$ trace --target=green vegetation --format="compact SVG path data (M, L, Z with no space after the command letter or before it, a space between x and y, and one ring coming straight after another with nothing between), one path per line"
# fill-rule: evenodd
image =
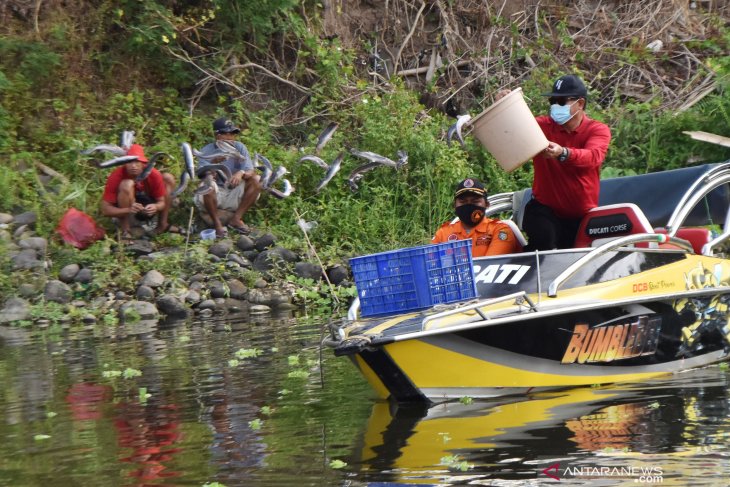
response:
M69 9L45 5L37 25L16 17L3 26L0 38L0 152L6 155L5 170L0 172L0 212L37 211L37 233L50 237L63 211L72 206L99 218L98 205L107 172L94 168L94 161L78 152L99 143L114 143L122 130L133 130L148 152L164 151L176 157L164 168L179 176L182 166L179 144L185 140L198 148L210 139L210 121L225 113L245 127L241 139L251 149L288 168L296 193L282 201L263 195L246 221L279 235L282 244L303 254L309 251L294 218L295 212L320 224L309 236L326 267L352 256L425 243L441 222L451 217L452 186L457 180L471 175L487 180L491 194L528 187L532 177L530 164L506 175L473 138L467 138L466 149L446 145L444 133L453 119L420 103L421 94L402 78L374 74L366 59L375 46L373 39L345 40L325 34L322 6L316 1L266 0L251 2L215 0L185 4L162 0L140 2L128 0L93 7L83 2ZM604 177L647 172L727 159L727 149L689 140L682 130L718 131L730 125L729 66L730 33L724 22L709 17L706 37L684 43L704 61L690 75L697 79L712 74L716 89L682 112L666 109L660 93L645 101L617 94L590 98L589 115L611 124L614 140L603 170ZM534 26L555 22L554 34L527 41L522 28L505 15L491 19L506 41L517 46L510 57L497 60L505 73L526 58L543 59L520 83L536 114L548 108L539 94L565 69L552 55L560 49L570 53L597 95L616 90L611 79L614 64L598 67L586 63L591 54L581 51L565 9L547 16L541 11ZM313 150L318 132L332 120L340 127L321 155L327 162L352 147L392 157L401 149L409 154L409 164L397 172L385 168L367 173L354 193L346 186L347 173L362 162L348 154L338 175L322 192L314 193L322 169L296 160ZM83 289L83 297L97 294L108 284L129 290L147 268L112 250L110 239L81 251L53 244L48 252L55 271L67 262L94 263L96 289ZM325 310L352 291L331 290L323 283L295 282L302 302ZM615 65L647 66L654 62L637 37L622 47L605 48ZM174 256L154 261L172 274L204 264L205 252L194 248L185 258ZM508 77L475 83L473 95L484 98L463 108L476 115L495 90L510 83ZM6 248L0 242L0 297L13 288ZM425 87L427 93L454 91L444 67ZM171 219L185 227L191 203L188 191ZM44 164L68 178L43 181L37 163ZM174 235L159 241L181 246Z

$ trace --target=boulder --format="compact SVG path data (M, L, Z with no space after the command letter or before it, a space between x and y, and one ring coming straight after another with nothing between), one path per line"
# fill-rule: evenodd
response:
M277 291L269 289L250 289L247 296L247 300L252 304L263 304L272 307L276 307L281 304L288 303L290 298L286 295Z
M210 246L208 250L209 253L220 258L225 258L231 251L233 246L230 240L224 239L225 240L218 241Z
M147 286L154 289L160 287L164 284L165 278L163 274L158 271L153 269L147 272L138 283L139 286Z
M85 284L90 283L93 279L93 274L91 269L87 268L81 268L74 278L74 282Z
M348 278L349 272L347 267L338 264L327 269L327 275L330 281L333 285L338 286L346 279Z
M254 240L249 237L250 236L242 235L236 240L236 246L239 250L243 252L250 251L255 249L255 244Z
M246 299L248 288L240 281L236 279L231 279L226 282L229 292L228 297L241 300Z
M62 282L67 283L73 282L76 276L80 270L80 266L74 263L65 266L60 270L59 274L59 278Z
M137 289L135 295L138 300L143 301L153 301L155 298L155 293L153 288L149 286L145 285L140 285Z
M41 237L30 237L20 240L18 243L21 249L32 249L42 254L46 252L48 244L46 239Z
M260 251L262 251L274 245L276 241L275 235L268 233L256 238L255 244L255 248Z
M322 275L322 271L319 265L307 262L296 262L294 269L294 274L298 277L306 279L312 279L316 281L321 279Z
M12 215L5 213L0 213L0 224L9 224L14 221L12 220L14 219Z
M119 309L119 317L124 322L135 321L136 319L143 320L155 319L159 317L159 312L157 308L153 303L141 301L130 301L122 304Z
M14 216L13 220L13 224L17 226L27 225L33 227L37 220L37 216L35 212L29 211Z
M169 295L164 295L157 299L156 303L159 311L169 317L174 318L186 318L190 312L183 302L179 300L176 296L167 294Z
M262 251L253 263L253 268L261 272L269 271L279 264L296 262L298 258L296 254L290 250L282 247L276 247L269 250Z
M2 309L0 309L0 324L5 323L10 323L16 321L26 320L30 318L30 304L25 300L17 297L13 297L6 300Z
M68 285L58 280L49 280L46 284L44 290L44 297L46 301L54 302L64 304L69 303L72 298L72 290Z
M11 261L13 264L13 270L43 270L45 267L45 262L38 259L37 252L33 249L23 249L15 255L11 257Z

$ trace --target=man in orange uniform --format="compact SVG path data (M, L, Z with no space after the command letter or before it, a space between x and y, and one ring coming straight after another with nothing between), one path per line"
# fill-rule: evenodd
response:
M480 257L490 255L506 254L521 251L518 242L514 234L508 225L497 220L486 218L485 213L488 206L486 190L481 182L472 178L467 178L458 184L455 195L454 206L458 220L454 223L446 222L439 228L432 240L434 244L457 240L472 239L472 257Z

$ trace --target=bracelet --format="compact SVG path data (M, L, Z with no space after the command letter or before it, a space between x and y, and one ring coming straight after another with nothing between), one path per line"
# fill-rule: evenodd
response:
M564 162L568 159L569 155L569 151L568 149L564 147L562 152L560 156L558 156L557 160L560 162Z

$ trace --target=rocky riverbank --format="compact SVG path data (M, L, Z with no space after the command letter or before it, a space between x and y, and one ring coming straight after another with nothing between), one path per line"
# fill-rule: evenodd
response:
M0 303L0 324L17 323L46 323L58 320L89 323L161 319L187 319L194 316L207 317L232 313L261 314L283 309L294 309L302 305L297 293L304 285L316 289L330 289L322 285L325 275L319 265L303 259L293 251L278 245L274 234L260 232L212 241L203 241L193 238L188 242L179 235L177 245L163 246L155 240L139 239L125 245L108 238L95 244L99 248L82 251L72 251L35 233L36 214L31 211L15 215L0 213L0 256L11 285L5 285ZM351 288L348 269L340 264L326 270L327 279L339 290ZM76 262L54 265L54 256ZM95 262L89 262L87 251L102 256Z

